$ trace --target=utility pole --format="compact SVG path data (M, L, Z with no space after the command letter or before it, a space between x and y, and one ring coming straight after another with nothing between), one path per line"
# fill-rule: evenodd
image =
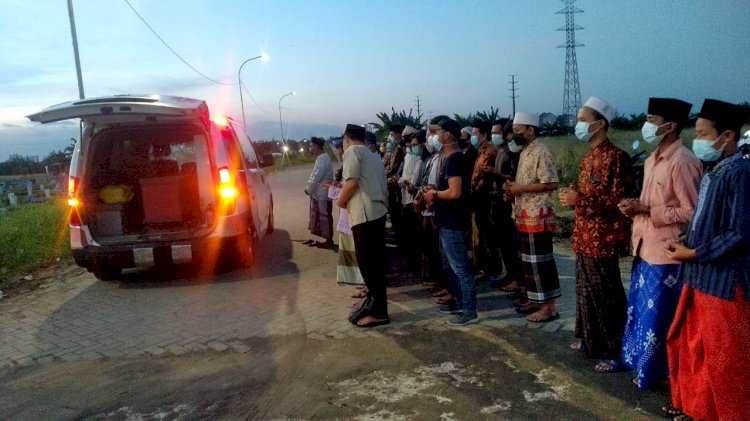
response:
M512 106L513 114L515 117L516 111L516 104L515 99L519 96L515 94L517 90L516 86L517 80L515 80L515 74L511 75L509 75L512 79L507 83L510 83L512 87L507 90L510 90L512 94L508 97L512 99Z
M79 94L80 99L85 99L83 84L81 68L77 39L72 0L68 0L68 7L71 30L77 74Z
M417 95L416 98L417 116L418 120L420 118L421 114L421 110L420 106L421 104L419 95Z

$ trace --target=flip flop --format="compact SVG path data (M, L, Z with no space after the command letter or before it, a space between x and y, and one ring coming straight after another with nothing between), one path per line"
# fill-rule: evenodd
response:
M535 320L530 319L531 316L527 317L528 322L539 323L545 323L553 321L558 319L561 317L559 313L554 313L556 314L549 315L543 319Z
M389 319L381 319L383 320L379 320L363 324L359 324L359 322L358 321L355 325L358 327L363 328L369 328L387 324L391 323Z
M629 369L625 365L618 361L610 359L605 359L600 361L600 365L602 363L606 364L610 366L610 368L599 368L598 365L594 367L594 370L601 373L614 373L623 371L627 371Z
M309 239L304 241L300 244L307 245L313 245L316 241L312 239Z

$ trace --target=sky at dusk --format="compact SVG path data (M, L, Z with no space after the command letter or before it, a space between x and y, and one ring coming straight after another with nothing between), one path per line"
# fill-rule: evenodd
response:
M253 96L244 95L248 131L254 139L280 138L278 98L291 91L298 92L281 103L286 138L339 135L346 123L373 123L377 112L415 108L416 95L420 95L424 116L455 113L464 114L499 106L501 115L511 114L509 74L517 75L517 111L562 113L565 49L556 47L565 42L564 15L554 14L565 6L557 0L368 1L308 0L129 0L133 7L176 52L206 76L231 84L236 82L239 65L247 59L267 52L270 61L253 60L244 66L241 77ZM608 1L578 0L576 23L586 29L577 32L577 40L585 45L577 50L582 101L592 94L608 100L620 114L643 113L649 96L679 97L693 103L695 113L706 96L732 102L750 101L750 5L747 1L647 0ZM50 150L63 149L78 132L77 121L42 126L28 121L24 116L54 104L79 99L66 0L1 0L0 11L0 161L12 154L45 156ZM241 120L239 88L211 83L185 65L156 38L123 0L73 0L86 98L117 94L165 94L205 99L213 114L225 114Z

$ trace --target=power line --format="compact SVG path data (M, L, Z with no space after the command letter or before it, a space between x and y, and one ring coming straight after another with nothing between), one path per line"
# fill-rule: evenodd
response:
M275 113L270 112L262 107L254 98L247 87L245 85L243 81L242 83L242 87L251 99L254 104L261 110L266 113L270 115L272 115Z
M198 74L204 78L212 82L217 84L229 86L233 86L237 85L237 82L231 83L227 83L216 80L204 74L194 67L184 59L161 38L158 34L149 24L137 11L130 3L128 0L124 0L125 2L136 15L147 27L175 56L191 69Z

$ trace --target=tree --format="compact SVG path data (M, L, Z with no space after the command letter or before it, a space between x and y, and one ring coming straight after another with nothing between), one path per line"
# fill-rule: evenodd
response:
M403 110L397 113L392 106L392 112L389 116L386 112L381 112L375 115L382 123L371 123L376 129L375 134L379 141L383 141L387 138L389 131L389 127L393 124L402 124L411 126L418 129L422 127L427 122L422 120L423 114L416 116L412 115L414 110L410 109L408 114Z
M490 110L480 111L463 116L459 114L454 114L454 119L458 122L461 127L467 127L465 126L473 127L476 120L481 120L486 122L490 122L496 121L499 117L499 108L495 108L494 106L491 106Z

